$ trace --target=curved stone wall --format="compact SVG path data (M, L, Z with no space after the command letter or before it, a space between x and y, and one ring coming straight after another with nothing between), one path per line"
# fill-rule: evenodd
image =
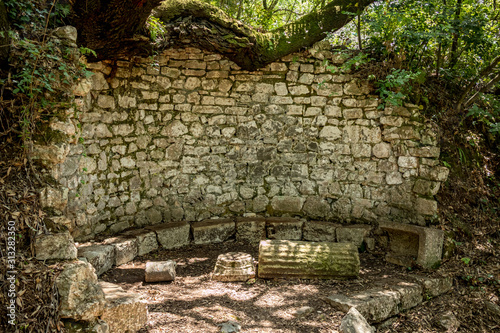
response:
M422 119L416 106L378 109L379 102L368 83L344 74L333 74L325 65L325 59L336 66L343 62L339 56L327 50L312 50L287 57L257 72L242 71L233 63L216 54L205 53L197 49L171 50L153 58L89 64L96 74L87 82L82 82L75 94L84 96L79 100L84 112L79 115L82 139L66 148L67 154L58 165L57 177L65 198L61 211L76 240L88 239L100 233L116 233L129 227L150 225L171 221L197 221L214 217L231 217L252 214L267 216L295 216L343 223L347 222L376 223L390 220L423 225L435 219L438 205L433 198L449 171L441 166L434 127Z

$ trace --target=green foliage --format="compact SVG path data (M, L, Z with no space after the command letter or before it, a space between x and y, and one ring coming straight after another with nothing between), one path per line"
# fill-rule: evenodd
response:
M485 100L489 100L491 103L490 107L486 109L480 108L476 103L471 107L465 117L471 117L473 120L484 124L488 127L490 132L495 135L500 135L500 101L489 96L484 98Z
M161 20L151 15L147 20L146 23L146 28L152 41L158 43L162 41L165 37L166 30L164 25L161 21Z
M468 257L465 257L461 258L461 260L465 265L469 265L471 261L472 260Z
M402 106L404 100L408 99L408 95L412 88L412 81L416 80L420 76L421 72L413 72L402 69L393 69L386 77L386 78L377 82L378 88L378 92L382 101L378 108L384 109L388 103L393 106Z

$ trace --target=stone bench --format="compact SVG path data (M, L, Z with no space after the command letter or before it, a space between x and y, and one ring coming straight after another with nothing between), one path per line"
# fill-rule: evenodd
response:
M388 233L388 246L390 251L386 256L386 261L396 264L408 267L415 263L425 268L432 268L439 263L442 257L442 250L443 246L444 232L441 230L405 224L390 222L379 223L380 229Z

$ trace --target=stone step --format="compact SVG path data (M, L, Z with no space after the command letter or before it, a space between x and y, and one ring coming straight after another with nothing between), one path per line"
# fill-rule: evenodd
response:
M99 276L107 271L112 268L115 263L115 249L113 245L109 245L86 243L78 246L78 258L85 258L95 269L97 275Z
M117 285L108 282L100 281L99 283L105 295L105 304L103 313L101 317L109 326L109 332L116 333L123 333L136 332L146 324L148 319L148 313L147 304L141 301L139 294L131 292L127 292Z

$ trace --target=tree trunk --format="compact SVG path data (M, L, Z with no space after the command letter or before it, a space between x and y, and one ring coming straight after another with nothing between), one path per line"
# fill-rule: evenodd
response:
M7 11L3 0L0 0L0 68L5 69L8 65L8 61L10 49L10 39L8 33L9 29L9 25Z

